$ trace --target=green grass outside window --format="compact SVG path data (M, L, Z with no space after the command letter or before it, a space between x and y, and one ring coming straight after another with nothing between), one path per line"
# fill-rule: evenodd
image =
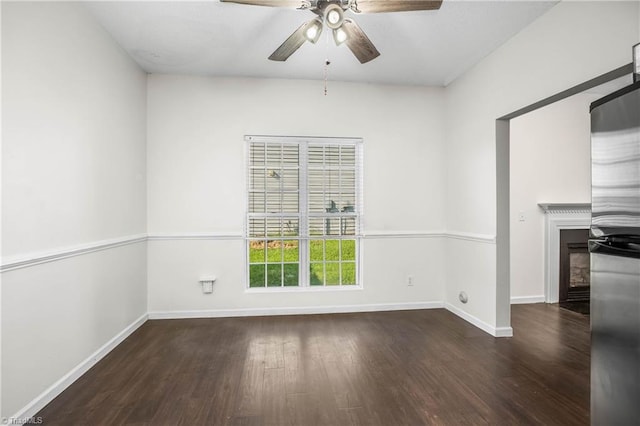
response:
M299 280L298 272L299 268L299 242L294 240L277 241L251 241L249 251L250 264L249 269L249 281L250 287L265 287L265 274L267 287L283 286L298 286ZM310 284L313 286L356 285L356 272L355 263L356 257L355 240L311 240L309 244L310 270L309 269Z

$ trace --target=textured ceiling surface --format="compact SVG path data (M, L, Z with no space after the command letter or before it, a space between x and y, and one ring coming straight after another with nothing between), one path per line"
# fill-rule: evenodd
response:
M394 84L444 86L451 82L555 5L556 1L468 1L444 0L441 10L372 14L345 14L357 21L381 53L380 57L366 64L360 64L345 45L336 48L329 31L325 31L316 45L306 43L285 62L271 62L267 58L297 27L316 16L309 11L223 3L214 0L202 2L179 1L167 2L143 1L86 2L86 6L99 22L145 71L155 73L305 79L323 79L325 61L329 59L328 76L331 80Z

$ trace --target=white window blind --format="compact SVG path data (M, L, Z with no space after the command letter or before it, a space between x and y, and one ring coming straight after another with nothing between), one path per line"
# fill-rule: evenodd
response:
M358 261L362 207L362 142L358 139L269 137L248 136L247 241L249 287L328 286L359 285Z

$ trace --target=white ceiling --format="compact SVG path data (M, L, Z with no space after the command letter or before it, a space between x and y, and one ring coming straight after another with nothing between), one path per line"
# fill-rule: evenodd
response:
M381 53L380 57L364 65L359 63L346 46L336 47L325 33L316 45L307 43L285 62L271 62L267 58L295 29L315 15L307 11L223 3L212 0L203 2L178 1L168 2L117 2L86 2L88 9L113 37L148 73L160 73L304 79L323 79L325 59L331 60L328 78L332 80L393 84L444 86L451 82L552 7L557 1L472 1L444 0L441 10L360 15L353 16Z

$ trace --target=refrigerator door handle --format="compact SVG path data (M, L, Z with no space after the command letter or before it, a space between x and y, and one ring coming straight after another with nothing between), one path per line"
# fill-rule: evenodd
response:
M633 242L625 242L613 241L609 239L602 239L600 240L589 240L589 252L615 256L627 257L640 259L640 244Z

